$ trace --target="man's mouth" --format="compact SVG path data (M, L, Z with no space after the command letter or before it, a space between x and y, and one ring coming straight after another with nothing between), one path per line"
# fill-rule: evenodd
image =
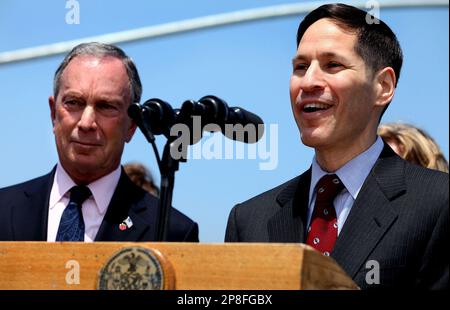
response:
M98 143L89 142L77 141L72 141L75 143L79 145L85 146L87 147L91 147L100 146L100 144Z
M319 111L327 110L333 106L331 105L330 105L322 103L308 103L303 106L302 111L306 113L311 113Z

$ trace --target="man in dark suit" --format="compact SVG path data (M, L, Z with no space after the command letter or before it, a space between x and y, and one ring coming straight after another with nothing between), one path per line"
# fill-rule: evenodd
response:
M59 160L56 166L49 174L24 183L0 189L0 241L154 241L156 237L155 231L157 215L158 200L130 181L120 164L125 142L129 142L134 134L136 126L128 116L127 109L131 103L140 101L142 87L137 70L132 60L119 48L111 45L95 43L77 45L65 58L55 73L54 82L54 94L48 98ZM179 211L172 209L168 241L198 241L198 225Z
M301 175L277 187L234 207L229 216L225 239L229 242L298 242L307 243L327 256L330 255L361 288L410 287L441 289L449 287L449 257L448 252L449 230L448 175L410 164L396 155L376 134L380 119L393 97L400 73L402 61L402 53L395 35L386 24L356 8L340 4L322 6L308 14L299 26L297 37L297 52L293 60L293 72L290 83L291 104L303 143L316 149L311 168Z

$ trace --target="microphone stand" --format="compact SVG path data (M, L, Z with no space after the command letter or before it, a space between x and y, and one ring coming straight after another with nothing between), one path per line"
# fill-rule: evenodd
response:
M160 163L161 182L160 187L160 197L158 215L158 219L156 229L156 241L168 241L168 234L170 222L170 211L172 203L173 191L175 180L175 173L179 168L179 161L185 161L186 156L182 156L180 160L174 159L171 155L173 150L175 150L175 139L168 139L165 145L161 162Z
M187 155L187 149L183 149L183 154L179 160L174 159L171 155L173 153L170 151L175 149L175 141L177 137L167 136L168 139L165 145L162 159L160 159L159 153L155 141L154 135L150 126L144 122L142 115L142 107L138 102L130 106L128 110L128 114L136 123L149 143L151 144L156 157L161 176L160 195L156 228L155 230L156 236L156 241L168 241L168 228L170 224L170 210L172 202L173 188L174 188L175 172L178 170L180 161L186 161Z
M152 145L158 164L161 176L159 207L158 210L158 220L156 226L156 241L168 241L168 233L170 225L170 216L175 178L175 173L179 168L179 162L187 162L187 147L181 147L181 155L179 159L175 159L171 156L180 150L175 149L180 146L174 142L180 137L170 136L167 132L161 131L161 128L155 129L157 134L163 133L168 138L164 148L162 159L160 159L158 150L155 143L154 133L152 132L152 128L143 117L144 108L138 103L134 103L129 107L128 112L129 116L134 120L143 133L148 142ZM229 110L236 119L234 122L241 123L263 124L262 120L257 116L240 108L228 108L227 103L215 96L204 96L199 101L205 101L201 105L197 102L189 100L184 103L181 109L176 111L177 118L184 124L190 124L190 134L193 126L190 122L192 116L204 113L211 113L211 109L215 111L211 122L214 123L219 120L225 122L228 116ZM164 107L174 113L175 111L166 103L162 102L158 99L153 99L158 105L155 111L160 118L164 113ZM261 136L257 135L256 140L250 143L256 142ZM249 143L245 137L244 135L244 142ZM239 140L233 136L228 138ZM190 144L198 143L190 140ZM210 122L208 117L206 123ZM165 122L163 126L168 126Z

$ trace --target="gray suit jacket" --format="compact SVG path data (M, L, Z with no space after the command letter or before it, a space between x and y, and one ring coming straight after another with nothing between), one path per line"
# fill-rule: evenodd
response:
M424 168L408 163L398 156L386 145L366 180L339 235L331 255L353 280L362 288L377 288L392 287L403 288L414 287L440 289L449 287L449 204L448 200L449 186L448 174ZM228 242L306 242L306 222L311 174L311 169L303 174L277 187L234 207L229 216L225 239ZM380 269L380 284L370 284L366 283L366 275L373 270L373 265L365 265L371 260L378 261Z

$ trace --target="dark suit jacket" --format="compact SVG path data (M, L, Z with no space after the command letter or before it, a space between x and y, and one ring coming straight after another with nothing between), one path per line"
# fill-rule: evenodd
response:
M445 288L449 288L449 205L448 197L449 189L449 179L448 174L412 165L399 157L386 145L379 158L365 181L361 190L339 235L331 255L353 280L362 288L396 287ZM311 169L303 174L275 188L234 207L230 214L226 231L225 242L306 242L306 222L311 174ZM380 285L369 285L365 280L368 272L374 270L369 260L377 260L380 268Z
M0 241L47 241L48 206L50 193L54 177L55 168L51 173L24 183L0 189ZM122 169L121 176L96 237L94 241L155 241L156 235L155 229L157 219L158 199L152 196L133 183ZM170 228L168 236L169 241L181 241L198 242L198 225L182 213L171 208ZM130 229L120 230L119 225L128 215L134 224Z

